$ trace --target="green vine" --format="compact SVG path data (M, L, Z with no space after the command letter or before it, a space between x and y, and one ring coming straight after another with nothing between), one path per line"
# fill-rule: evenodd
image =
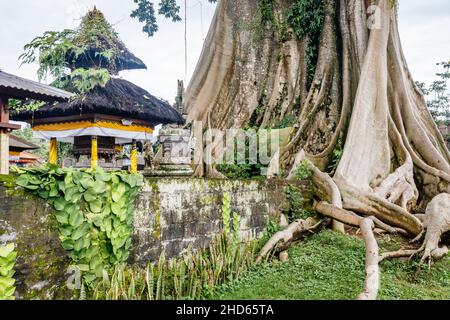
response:
M17 255L14 244L8 244L0 247L0 300L14 300L15 284L15 279L13 278L14 272L15 274L14 268Z
M96 86L105 87L108 82L109 82L111 78L108 70L103 68L99 69L95 69L91 68L90 69L78 68L73 71L70 76L71 84L76 88L79 93L83 94L93 90Z
M303 194L302 190L298 187L292 184L289 184L285 191L286 198L289 202L289 209L287 213L290 223L298 219L306 219L309 217L315 216L315 213L311 210L305 207L305 203L306 201L302 194Z
M275 0L259 0L258 3L258 8L261 15L260 20L261 25L265 26L268 24L273 24L275 20L274 8Z
M308 84L311 85L315 72L319 51L321 35L325 18L325 12L323 0L296 0L286 14L286 19L288 24L293 30L298 39L302 39L306 37L308 40L308 44L306 50L306 60L308 75Z
M343 144L342 139L339 139L334 150L333 149L332 159L330 164L327 170L333 174L334 174L336 170L343 155Z
M240 224L241 218L238 213L234 212L232 214L231 207L231 195L228 193L224 193L222 203L222 219L224 227L223 228L223 232L228 239L231 235L233 238L233 245L237 245L239 242L239 234ZM232 224L232 230L230 230L230 224Z
M103 87L110 81L110 74L118 74L118 57L125 52L126 47L100 11L93 9L82 20L80 27L74 30L66 29L60 32L54 31L48 31L34 39L24 47L24 52L18 59L24 64L39 62L38 76L40 81L50 76L55 80L51 85L83 95L98 86ZM93 60L99 58L95 65L89 68L77 68L76 62L80 57L84 60ZM28 103L25 108L29 109Z
M308 161L306 160L305 160L301 162L296 171L294 178L300 180L308 180L312 178L313 172L311 167Z
M51 165L46 165L38 168L28 169L17 168L18 177L15 183L44 199L54 207L59 225L60 236L62 247L68 252L76 267L80 270L87 285L91 285L93 281L103 276L103 272L118 264L124 263L128 260L131 241L133 210L134 206L129 204L134 202L138 192L138 187L143 184L143 176L130 174L125 172L107 172L98 167L93 170L62 169Z

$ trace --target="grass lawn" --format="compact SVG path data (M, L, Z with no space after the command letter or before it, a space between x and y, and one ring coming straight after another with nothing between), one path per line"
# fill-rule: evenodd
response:
M262 264L249 271L241 278L218 288L215 299L265 299L269 300L284 299L306 300L327 299L337 300L348 299L353 299L362 291L364 280L364 243L357 237L343 235L329 231L324 231L290 249L290 260L285 263L275 262ZM450 299L450 256L434 265L430 272L427 266L420 267L418 262L410 262L398 260L387 261L381 262L381 288L378 299ZM399 239L384 237L379 239L380 251L392 251L400 248Z

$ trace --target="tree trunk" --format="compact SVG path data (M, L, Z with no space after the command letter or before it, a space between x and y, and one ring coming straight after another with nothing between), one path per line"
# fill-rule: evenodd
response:
M429 202L438 194L450 192L450 156L443 139L427 108L424 98L411 77L400 42L395 4L390 0L321 0L317 5L323 5L323 24L313 79L308 81L307 47L315 44L307 37L297 38L291 28L290 37L281 26L286 25L285 13L297 0L276 0L273 8L274 22L258 25L260 10L257 0L240 1L220 0L198 65L186 94L186 106L190 119L206 122L210 114L212 127L219 129L236 128L250 125L264 127L277 125L289 116L296 120L292 125L295 129L288 145L279 151L280 166L287 172L293 172L298 164L299 155L304 154L320 170L329 171L342 199L335 199L334 207L361 215L376 217L379 222L398 230L406 230L412 237L421 234L424 228L422 222L412 214L423 213ZM337 166L330 170L333 153L342 142L343 154ZM330 202L331 197L318 194L319 201ZM368 27L370 20L375 23Z

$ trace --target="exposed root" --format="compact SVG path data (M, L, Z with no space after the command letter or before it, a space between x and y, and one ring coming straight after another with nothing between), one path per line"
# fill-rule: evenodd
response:
M357 189L339 180L335 181L340 189L343 199L343 207L346 209L369 216L374 216L380 220L394 227L403 229L415 237L422 232L423 226L419 219L399 206L392 203L370 192L365 192Z
M426 229L425 240L419 252L423 252L422 261L436 257L443 257L446 250L447 249L439 248L439 244L442 235L446 232L450 231L450 194L440 194L431 201L427 207L424 219L424 225Z
M302 149L297 155L294 162L294 165L287 179L291 179L293 178L298 167L302 161L307 161L311 170L313 174L312 179L316 188L316 192L322 200L326 200L327 201L337 208L342 208L342 201L341 194L338 187L331 177L328 174L321 171L307 158L305 153ZM344 223L334 220L332 226L334 230L345 234Z
M374 224L372 220L367 218L361 220L360 228L365 242L366 250L365 271L366 275L364 287L364 291L356 298L359 300L376 300L380 284L380 276L378 260L379 260L378 247L373 231Z
M320 202L315 205L314 209L320 214L338 221L345 224L355 227L359 227L361 222L362 218L352 214L345 210L329 204L325 202Z
M289 254L287 250L285 251L280 252L279 256L279 260L282 262L287 262L289 259Z
M320 220L313 218L309 218L305 220L297 220L292 223L285 229L274 234L267 242L261 250L256 260L256 264L262 262L264 258L266 258L270 252L274 250L280 252L286 251L292 243L298 240L303 236L312 232L322 227L326 220Z
M379 258L379 262L381 262L388 259L393 259L397 258L410 257L416 254L417 252L417 250L401 250L393 252L388 252L381 254Z

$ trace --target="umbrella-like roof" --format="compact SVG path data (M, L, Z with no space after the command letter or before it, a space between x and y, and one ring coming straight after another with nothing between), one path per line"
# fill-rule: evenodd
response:
M95 8L89 11L83 19L80 26L77 30L73 42L74 46L85 49L82 53L76 52L69 50L66 56L67 63L72 69L81 68L107 68L111 74L116 74L120 71L124 70L139 69L146 69L145 63L128 50L115 31L105 18L102 12Z

